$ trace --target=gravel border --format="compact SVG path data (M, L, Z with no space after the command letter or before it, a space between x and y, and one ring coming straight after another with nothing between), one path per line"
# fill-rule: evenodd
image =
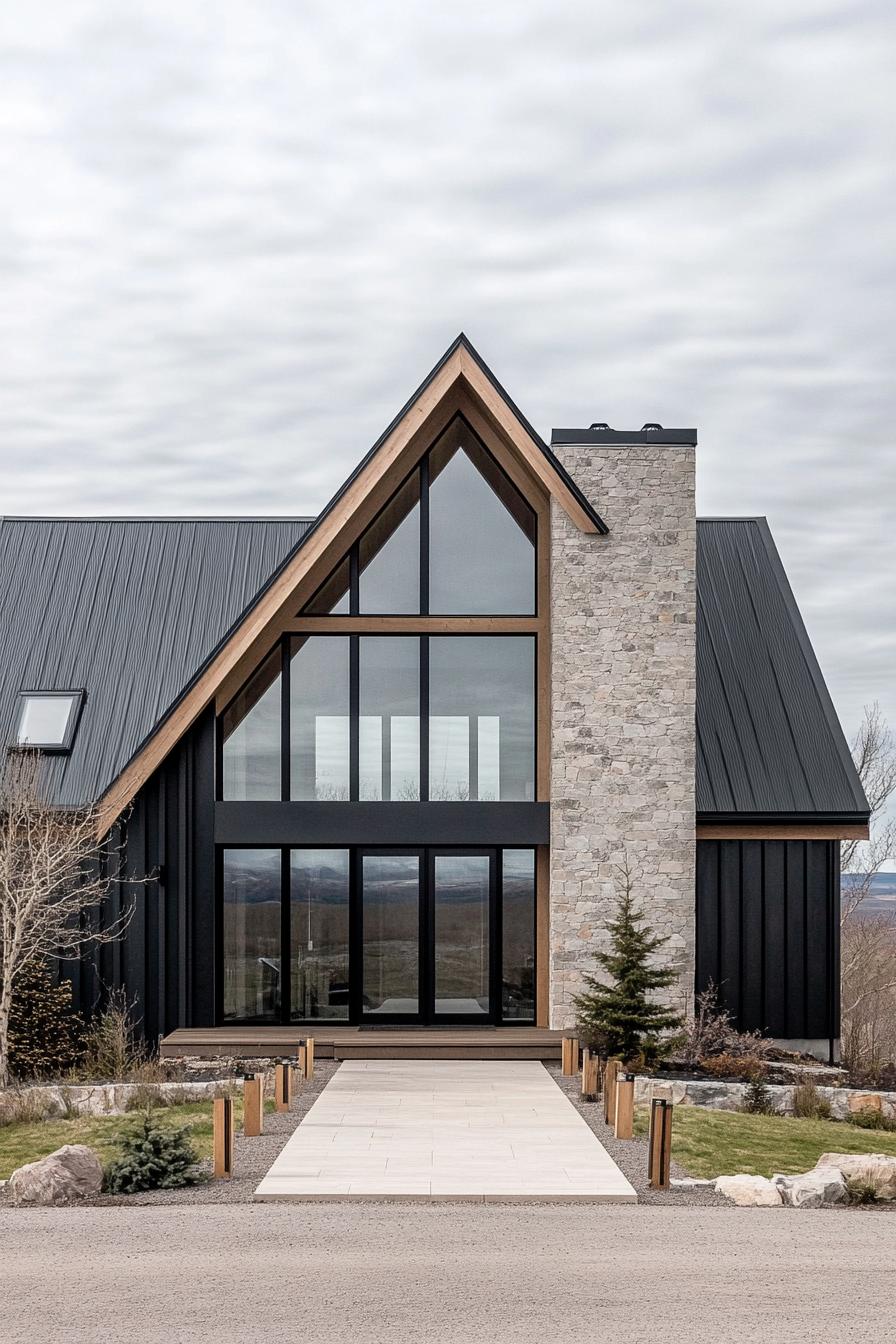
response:
M252 1204L255 1189L290 1137L338 1068L337 1061L315 1060L313 1080L304 1082L295 1096L290 1111L285 1113L265 1113L263 1135L247 1139L237 1130L234 1149L234 1177L229 1180L210 1180L179 1189L152 1191L134 1195L102 1195L85 1203L94 1206L133 1206L235 1204ZM211 1162L207 1160L200 1163L200 1171L211 1174Z
M563 1075L559 1065L544 1063L545 1068L556 1084L582 1117L637 1192L639 1204L672 1207L696 1206L701 1207L732 1207L731 1202L710 1187L698 1187L691 1189L671 1188L668 1192L650 1189L647 1178L648 1147L646 1137L627 1140L616 1139L611 1128L603 1120L603 1102L585 1103L581 1101L581 1079L579 1075ZM681 1179L690 1174L673 1161L671 1171L672 1178Z

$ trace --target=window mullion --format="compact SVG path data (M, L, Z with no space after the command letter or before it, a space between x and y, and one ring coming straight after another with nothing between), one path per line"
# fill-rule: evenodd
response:
M349 690L350 694L350 727L349 792L350 801L359 799L360 750L360 725L359 721L360 701L360 635L349 636L350 666Z
M419 708L420 718L420 801L429 801L429 637L423 634L420 638L420 704Z

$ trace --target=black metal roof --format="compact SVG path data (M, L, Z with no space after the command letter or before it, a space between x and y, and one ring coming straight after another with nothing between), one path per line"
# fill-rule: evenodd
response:
M15 731L18 692L23 689L86 689L87 701L71 755L48 758L48 782L58 803L71 804L98 799L180 697L311 528L311 519L13 519L0 519L0 629L5 633L0 659L0 732L7 743ZM697 810L701 819L864 820L868 810L844 737L765 519L703 519L697 530Z
M0 742L11 742L16 728L20 689L85 689L88 695L70 756L47 757L47 782L55 800L64 805L96 800L128 762L309 527L309 519L4 519L0 520Z
M868 818L868 806L835 711L765 518L698 519L697 538L697 812L701 819L764 820L778 818L859 822Z

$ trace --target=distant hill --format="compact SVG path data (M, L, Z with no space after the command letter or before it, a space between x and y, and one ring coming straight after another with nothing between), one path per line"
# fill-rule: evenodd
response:
M884 872L874 876L870 893L862 903L861 911L864 916L873 916L885 914L896 915L896 872ZM851 884L861 880L856 874L844 874L841 879L841 893L845 894Z

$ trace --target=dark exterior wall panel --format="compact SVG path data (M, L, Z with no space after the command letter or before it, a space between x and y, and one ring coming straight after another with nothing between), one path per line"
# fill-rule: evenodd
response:
M839 848L835 841L703 841L697 845L697 992L712 981L719 987L720 999L742 1030L757 1030L779 1038L827 1040L839 1036Z
M214 712L209 709L140 792L124 824L115 827L109 839L112 853L121 845L121 854L110 862L120 862L123 880L112 884L101 916L108 927L126 907L133 906L133 914L122 939L90 949L80 962L63 962L59 973L72 981L75 1006L89 1015L102 1006L113 992L122 992L150 1042L178 1026L211 1025L214 1020Z

